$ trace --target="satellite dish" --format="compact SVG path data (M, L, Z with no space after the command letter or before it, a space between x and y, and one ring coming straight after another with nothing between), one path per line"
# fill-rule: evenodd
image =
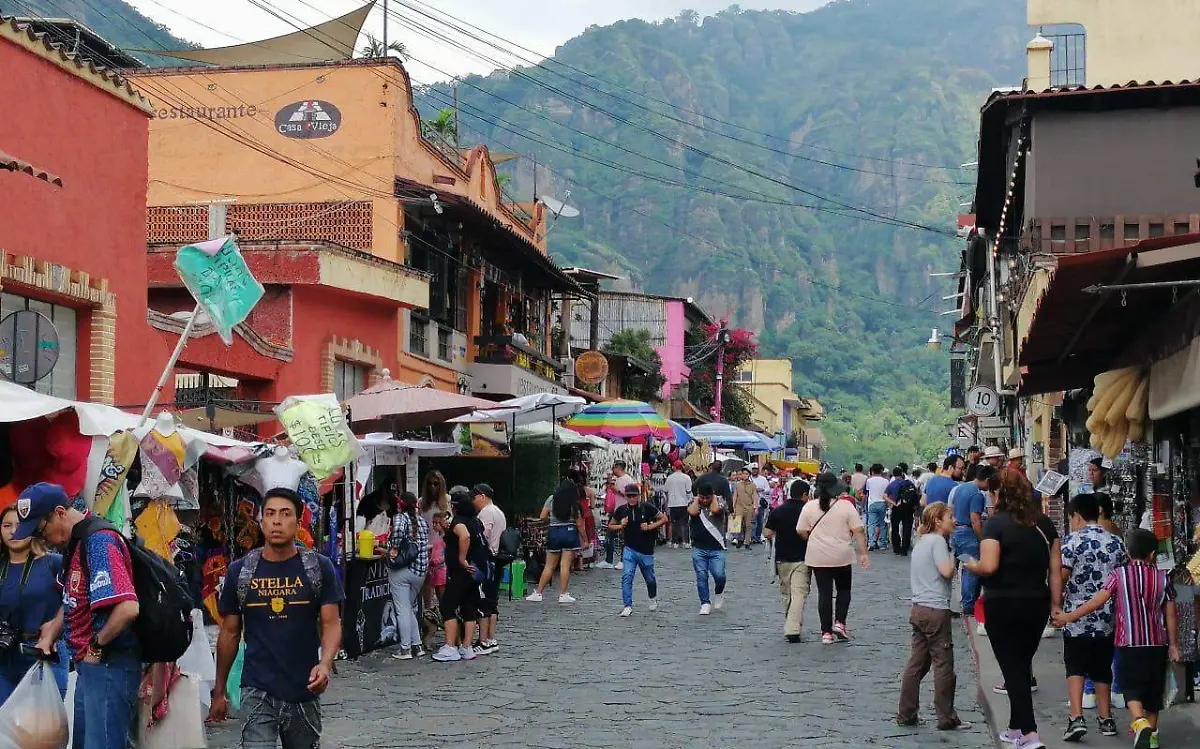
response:
M58 361L60 352L59 336L52 320L33 310L20 310L7 315L0 323L0 376L12 382L22 385L32 385L51 373Z
M558 199L551 196L543 196L539 199L552 212L558 216L566 218L574 218L580 216L580 211L576 207L569 205Z

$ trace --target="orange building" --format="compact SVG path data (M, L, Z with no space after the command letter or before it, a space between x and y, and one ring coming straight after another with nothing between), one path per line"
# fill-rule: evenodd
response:
M273 402L295 392L333 391L344 397L372 382L386 367L396 379L497 397L544 391L563 392L564 366L551 356L551 297L583 293L548 257L545 247L546 210L542 204L531 205L532 214L503 200L488 151L480 146L465 152L424 139L406 71L392 58L325 63L150 70L134 74L155 108L149 136L148 241L150 247L151 323L172 341L182 328L177 314L191 304L172 268L170 251L181 244L235 231L253 271L269 290L265 299L239 330L232 350L207 336L188 344L180 368L236 379L239 398Z

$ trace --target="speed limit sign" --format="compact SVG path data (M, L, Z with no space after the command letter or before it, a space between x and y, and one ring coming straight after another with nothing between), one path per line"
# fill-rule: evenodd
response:
M980 385L973 388L968 392L967 405L969 411L978 416L993 416L998 409L999 399L996 392L989 387Z

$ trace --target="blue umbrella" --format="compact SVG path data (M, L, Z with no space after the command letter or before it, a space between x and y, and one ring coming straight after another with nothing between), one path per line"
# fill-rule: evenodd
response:
M691 428L690 432L695 440L707 440L713 447L738 448L754 452L770 452L774 448L763 435L740 428L730 424L720 423L710 423Z
M669 419L668 422L672 428L674 435L673 440L677 446L682 446L695 441L695 439L689 430L677 422Z

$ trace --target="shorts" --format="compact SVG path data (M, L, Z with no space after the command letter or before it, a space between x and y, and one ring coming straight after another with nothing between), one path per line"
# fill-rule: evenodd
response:
M465 573L461 574L450 574L441 602L442 623L459 619L465 621L473 621L480 618L480 608L481 598L480 585L474 582L471 576Z
M1114 651L1114 636L1076 636L1064 635L1063 642L1064 663L1067 678L1081 677L1100 684L1112 684L1113 680L1112 666Z
M1140 702L1147 713L1159 713L1163 708L1166 681L1168 669L1168 648L1164 646L1155 647L1121 647L1118 659L1118 679L1124 696L1127 702Z
M431 585L435 587L445 586L447 583L447 567L445 563L430 567L428 575L428 579Z
M573 525L556 525L549 527L546 539L546 552L551 553L559 553L569 551L579 551L581 547L579 532L577 527Z

